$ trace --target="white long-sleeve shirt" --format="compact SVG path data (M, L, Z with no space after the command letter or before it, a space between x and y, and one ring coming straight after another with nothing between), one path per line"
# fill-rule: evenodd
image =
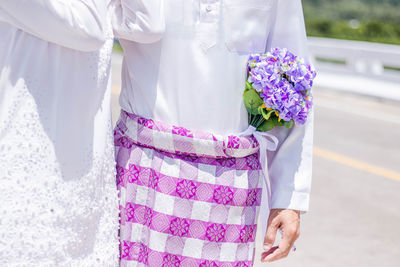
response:
M111 22L107 14L107 1L97 0L0 0L0 215L0 266L118 266L118 204L115 183L115 171L110 104L111 81L110 76L110 64L113 41Z
M307 58L307 45L301 0L132 0L114 0L113 5L116 10L113 21L115 35L119 38L124 51L124 57L122 75L122 92L120 98L121 107L126 111L146 117L189 128L207 131L222 135L240 133L248 127L247 113L243 104L242 96L246 74L246 62L250 53L261 53L276 47L285 47L300 57ZM268 153L268 170L272 194L270 201L270 208L284 208L304 211L308 210L311 181L313 134L313 122L311 117L306 124L289 130L281 126L271 131L280 139L277 151ZM144 32L152 38L145 40L137 40ZM139 21L140 27L132 26L131 21Z
M58 0L0 0L0 19L22 30L43 40L65 47L80 51L93 51L101 48L105 41L107 10L107 1L79 0L70 0L66 1Z

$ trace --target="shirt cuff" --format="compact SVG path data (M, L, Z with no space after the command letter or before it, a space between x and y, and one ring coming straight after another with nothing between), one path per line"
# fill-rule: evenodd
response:
M271 209L288 209L297 210L301 212L301 213L305 213L309 208L309 203L310 195L309 193L292 191L281 190L277 190L279 191L272 192L271 207Z

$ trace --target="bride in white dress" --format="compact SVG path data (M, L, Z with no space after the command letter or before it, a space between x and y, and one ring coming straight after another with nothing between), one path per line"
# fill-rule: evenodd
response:
M113 41L111 25L107 18L107 0L0 0L0 266L118 266L118 205L115 178L110 102L110 64Z

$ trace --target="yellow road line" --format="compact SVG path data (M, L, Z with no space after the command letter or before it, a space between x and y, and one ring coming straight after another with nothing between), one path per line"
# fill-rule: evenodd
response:
M396 181L400 181L400 173L389 170L370 164L339 154L323 149L316 147L314 149L314 155L342 164L350 167L364 171Z

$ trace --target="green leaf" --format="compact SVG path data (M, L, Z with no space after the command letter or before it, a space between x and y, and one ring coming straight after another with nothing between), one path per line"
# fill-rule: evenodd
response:
M257 131L264 132L266 132L272 130L276 125L274 120L270 119L271 120L267 120L262 123L257 129Z
M285 121L284 120L280 120L280 122L278 118L277 121L277 126L284 126L285 125Z
M294 121L292 120L288 121L286 121L284 122L284 126L287 128L292 128L294 124Z
M266 109L262 108L261 111L261 113L265 120L266 120L270 119L271 115L276 111L272 110L268 111Z
M247 81L246 82L246 90L248 90L253 89L252 84Z
M244 102L246 108L249 113L255 115L259 114L258 108L264 103L262 99L257 92L253 89L252 89L244 92L243 96Z

